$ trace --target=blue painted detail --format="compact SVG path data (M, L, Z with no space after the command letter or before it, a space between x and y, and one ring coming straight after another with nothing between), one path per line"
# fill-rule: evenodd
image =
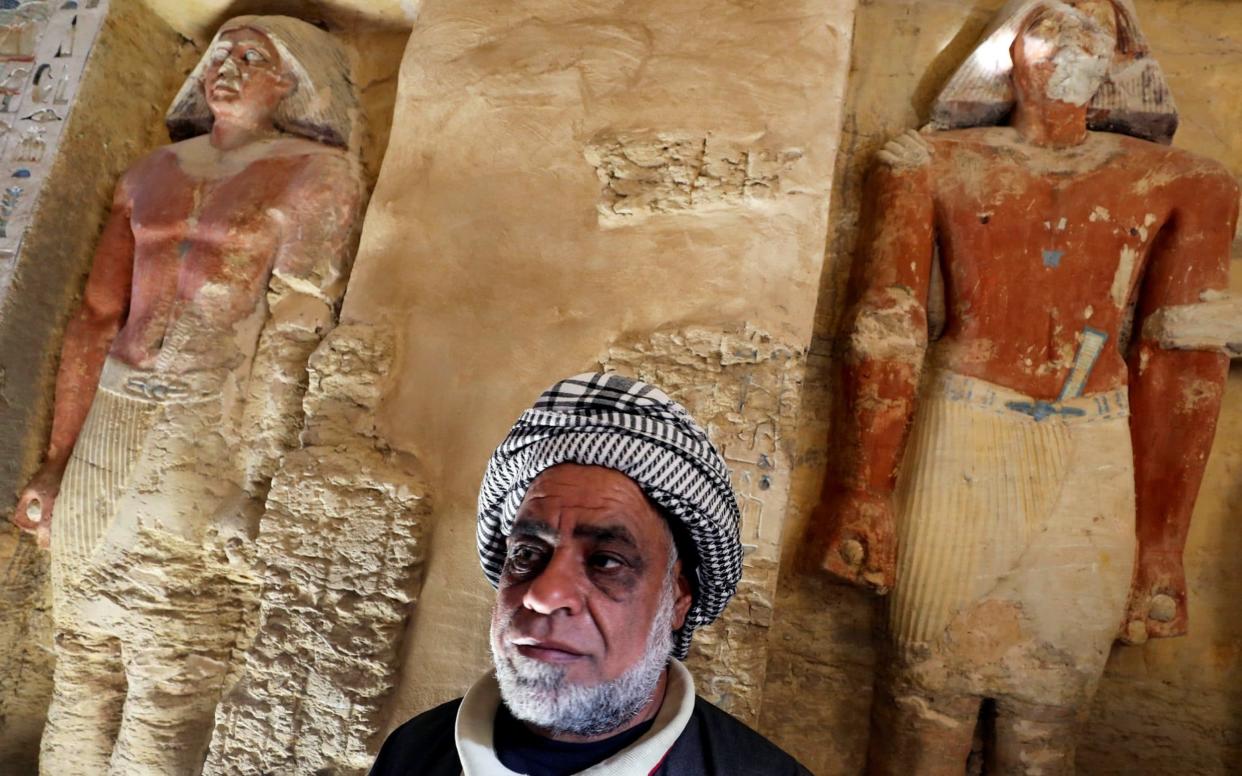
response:
M1076 354L1074 363L1058 397L1059 401L1081 396L1102 350L1110 335L1103 331L1090 326L1084 326L1082 341ZM1095 348L1089 348L1093 343Z
M1042 253L1044 266L1054 268L1059 267L1061 260L1064 255L1064 251L1054 250L1044 250Z
M11 10L16 9L21 5L20 0L0 0L0 10Z
M25 168L18 168L12 175L12 177L21 179L30 178L32 174L30 170Z
M1041 421L1051 416L1056 415L1071 417L1080 417L1086 414L1083 409L1075 407L1068 407L1046 401L1038 400L1033 402L1010 401L1005 404L1007 408L1020 413L1029 415L1037 421Z
M79 4L74 0L67 0L61 7L62 10L75 10L79 8Z

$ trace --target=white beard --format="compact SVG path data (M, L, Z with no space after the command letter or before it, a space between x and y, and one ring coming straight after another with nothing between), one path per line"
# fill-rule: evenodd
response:
M566 668L521 656L504 638L509 622L497 628L494 617L491 632L491 648L502 699L513 717L556 735L569 734L585 737L599 736L614 731L637 716L651 699L669 659L673 644L671 625L674 612L674 581L670 578L666 586L648 636L646 649L642 658L618 678L590 687L565 681Z

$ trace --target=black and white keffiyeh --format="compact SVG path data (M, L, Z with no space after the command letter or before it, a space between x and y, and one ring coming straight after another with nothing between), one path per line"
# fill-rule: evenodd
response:
M695 597L682 629L675 636L674 657L685 658L694 629L715 621L733 595L741 576L742 550L739 535L740 514L724 460L685 409L652 385L616 374L587 373L560 381L542 394L531 409L524 412L489 461L479 494L477 534L478 551L485 576L497 587L506 554L506 538L513 528L516 512L533 480L543 471L562 462L609 467L629 476L669 517L678 521L697 552Z

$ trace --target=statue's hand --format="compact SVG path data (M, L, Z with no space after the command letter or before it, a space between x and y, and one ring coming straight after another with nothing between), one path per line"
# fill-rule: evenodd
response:
M864 587L880 595L886 594L895 582L896 546L890 496L850 490L830 492L816 510L815 519L829 526L827 548L821 566L831 575L840 581Z
M895 170L910 170L924 168L930 165L932 158L932 149L925 137L915 130L908 130L884 145L882 149L877 152L877 158L883 164Z
M1182 636L1187 632L1188 624L1187 595L1184 571L1180 552L1140 551L1137 565L1134 573L1127 610L1118 638L1126 644L1142 644L1150 638Z
M22 530L34 535L39 546L46 549L50 544L53 509L63 474L63 467L46 464L36 472L25 488L20 492L18 500L10 521Z

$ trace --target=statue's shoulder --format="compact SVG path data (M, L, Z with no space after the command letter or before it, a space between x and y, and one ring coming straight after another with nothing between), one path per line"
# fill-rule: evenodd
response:
M166 179L172 169L178 167L179 156L176 147L180 143L175 143L154 148L145 153L130 164L120 178L118 184L118 190L132 193L137 188Z
M897 168L909 168L927 165L934 161L951 162L958 154L967 153L975 156L999 154L1015 142L1016 134L1010 127L980 127L966 129L922 131L908 130L887 142L877 155L879 162Z
M1182 191L1190 190L1201 192L1203 196L1222 197L1236 200L1240 191L1237 179L1227 166L1216 160L1184 149L1127 136L1118 136L1120 145L1128 162L1143 170L1146 186L1150 190L1175 184Z
M285 135L279 138L268 141L265 156L272 157L297 157L305 159L309 164L324 165L332 165L342 163L348 163L350 156L349 152L342 148L302 137Z

